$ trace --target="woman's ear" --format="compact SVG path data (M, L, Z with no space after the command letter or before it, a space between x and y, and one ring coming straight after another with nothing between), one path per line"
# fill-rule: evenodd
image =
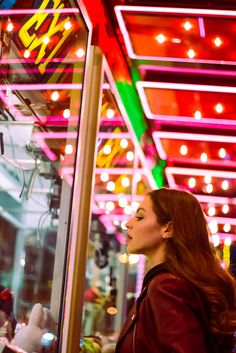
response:
M173 235L173 228L172 221L169 222L165 225L163 230L163 234L162 238L164 239L171 238Z

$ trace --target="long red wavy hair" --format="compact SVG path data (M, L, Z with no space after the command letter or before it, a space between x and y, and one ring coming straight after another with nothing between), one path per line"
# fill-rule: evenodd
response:
M202 292L209 304L210 324L212 332L217 334L232 335L236 329L236 282L233 276L226 270L222 268L220 260L217 256L213 246L209 240L209 233L205 216L201 207L198 201L190 192L166 188L162 188L148 193L152 201L153 210L156 214L158 223L164 225L171 221L173 229L173 236L166 241L166 261L168 269L172 272L188 280Z

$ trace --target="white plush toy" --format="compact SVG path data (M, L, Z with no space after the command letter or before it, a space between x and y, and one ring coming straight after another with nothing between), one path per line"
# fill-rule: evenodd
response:
M30 316L28 325L19 330L12 341L11 344L16 346L24 350L28 353L41 353L43 346L43 340L42 338L45 333L48 332L55 334L55 324L53 320L50 312L47 308L43 308L41 304L38 303L33 306Z

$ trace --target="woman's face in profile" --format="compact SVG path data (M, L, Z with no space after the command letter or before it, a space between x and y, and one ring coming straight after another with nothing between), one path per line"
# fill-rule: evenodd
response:
M153 211L151 198L147 195L141 203L135 214L126 224L127 228L127 250L129 253L142 254L146 255L148 257L158 250L163 243L162 237L163 237L165 226L160 226L157 220L156 214Z

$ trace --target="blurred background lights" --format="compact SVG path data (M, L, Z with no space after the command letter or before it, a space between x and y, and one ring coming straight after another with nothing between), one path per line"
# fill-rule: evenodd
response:
M111 152L111 146L109 145L105 145L103 149L103 152L107 155L109 155Z
M128 202L126 198L124 197L120 197L122 198L119 198L118 202L119 206L123 208L123 207L127 206Z
M78 58L81 58L85 56L85 50L83 48L79 48L78 50L77 48L76 55Z
M212 176L208 174L206 176L205 174L204 181L207 185L208 184L212 182Z
M128 140L126 139L121 139L120 142L121 149L122 148L124 149L128 147Z
M27 49L25 50L23 55L25 59L29 58L31 53L30 50Z
M191 188L194 188L196 185L196 179L194 177L190 177L192 178L189 178L188 182L188 186Z
M130 254L129 257L129 262L131 265L136 264L139 262L139 255L135 254Z
M196 55L195 51L193 49L189 49L187 52L187 56L191 59L193 59Z
M134 153L132 151L128 151L126 154L126 159L129 161L133 161L134 157Z
M220 245L220 238L218 234L213 234L211 237L213 245L215 246L213 247L218 247L216 246Z
M211 220L208 224L209 228L211 233L214 234L218 232L218 225L217 221L213 219L214 220Z
M181 145L180 150L180 152L182 155L186 155L188 153L188 149L186 145Z
M132 207L133 211L136 211L138 208L140 203L136 201L134 202L132 202Z
M43 39L43 43L46 45L50 42L50 38L47 36L46 35Z
M111 181L110 180L107 184L106 188L107 190L112 192L113 191L115 190L115 182Z
M222 158L222 159L226 157L226 150L224 148L220 148L219 153L219 157Z
M128 177L122 177L121 181L121 185L124 187L128 187L130 185L130 181Z
M124 213L127 215L131 215L133 213L133 209L132 209L131 205L128 205L124 207Z
M224 232L229 232L231 229L231 225L228 223L224 224L224 228L223 226Z
M51 100L53 101L57 101L59 98L59 92L57 91L53 91L51 94Z
M196 120L200 120L202 118L202 114L201 111L197 110L196 110L194 114L194 116Z
M114 117L115 113L115 111L114 110L109 108L110 109L107 109L106 113L106 117L110 119L112 119Z
M209 183L209 184L206 185L206 192L208 193L212 193L213 191L213 185Z
M229 188L229 182L227 180L223 180L221 186L223 190L228 190Z
M115 209L115 205L114 202L110 201L106 202L106 205L105 206L108 211L113 211Z
M224 245L226 246L230 246L232 241L231 237L226 237L224 241Z
M73 153L73 146L71 144L67 144L65 147L65 154L69 155Z
M21 266L24 267L25 265L25 259L23 258L21 258L20 261Z
M226 214L229 212L229 206L230 205L227 204L223 205L222 210L223 213Z
M220 114L224 111L224 108L222 104L221 103L217 103L214 108L217 113Z
M215 46L218 47L220 47L223 43L222 39L221 38L217 36L218 37L215 37L213 41Z
M10 21L7 25L6 29L8 32L12 32L14 28L12 21L11 23Z
M207 162L208 158L207 154L204 152L203 152L200 157L201 162L203 162L203 163Z
M127 221L122 221L121 223L121 227L123 230L127 230L127 229L126 225Z
M108 307L107 309L107 313L111 315L113 315L117 314L118 311L116 307L110 306L112 307Z
M72 25L71 21L66 21L68 22L65 22L64 26L65 30L67 30L71 29Z
M188 31L191 29L192 29L192 24L188 21L186 21L183 26L184 26L185 30Z
M128 263L129 259L129 255L126 253L122 253L124 254L119 254L118 256L118 260L122 263Z
M164 34L160 34L155 37L157 42L160 44L163 44L166 40L166 36L165 38Z
M70 109L64 109L63 113L63 117L66 119L68 119L70 116Z
M214 206L210 206L208 210L208 215L210 216L214 216L216 212L216 210Z
M103 172L102 174L101 172L100 179L101 181L106 182L109 180L109 174L107 172Z

